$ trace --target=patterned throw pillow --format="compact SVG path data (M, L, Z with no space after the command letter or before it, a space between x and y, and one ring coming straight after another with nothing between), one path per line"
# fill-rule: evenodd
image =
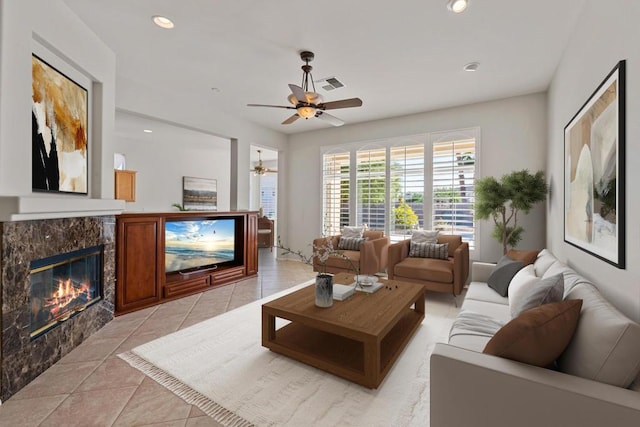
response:
M347 226L343 228L342 233L341 232L343 238L361 238L363 237L364 227Z
M338 250L348 250L359 251L361 244L367 240L367 238L349 237L341 237L338 242Z
M448 243L439 244L433 243L415 243L412 239L410 246L409 258L410 257L433 258L438 259L448 259Z

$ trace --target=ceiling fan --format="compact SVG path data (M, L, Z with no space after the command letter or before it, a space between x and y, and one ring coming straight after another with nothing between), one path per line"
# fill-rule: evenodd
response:
M261 158L261 154L262 150L257 150L259 158L258 164L252 169L250 171L254 173L254 175L263 175L266 173L277 173L277 170L270 169L264 166L263 167L263 162Z
M302 67L303 73L302 82L301 86L290 84L288 85L292 93L287 98L293 106L266 105L264 104L246 104L250 106L280 108L296 110L297 112L282 122L283 125L291 124L301 117L307 119L314 117L321 119L335 126L341 126L345 122L326 112L326 110L330 110L343 108L358 107L362 106L362 100L358 98L352 98L328 102L323 102L322 96L315 91L315 85L311 74L312 68L309 64L314 58L314 54L309 51L301 51L300 56L305 63ZM311 80L311 91L309 85L309 80Z

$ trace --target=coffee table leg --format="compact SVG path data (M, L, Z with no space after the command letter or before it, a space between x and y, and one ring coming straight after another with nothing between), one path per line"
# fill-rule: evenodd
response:
M415 311L424 315L425 313L425 296L424 294L420 294L419 298L415 301Z
M381 372L380 345L374 340L369 340L364 342L364 376L366 385L371 388L377 388Z
M275 316L265 312L263 307L262 314L262 345L266 347L266 344L275 340L276 333L275 332Z

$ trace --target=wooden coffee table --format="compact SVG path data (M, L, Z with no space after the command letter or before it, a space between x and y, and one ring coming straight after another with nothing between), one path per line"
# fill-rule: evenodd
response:
M276 352L370 388L378 387L424 318L425 307L424 286L415 283L381 280L386 286L371 294L359 292L343 301L335 301L331 308L320 308L315 306L314 284L262 305L262 345ZM353 283L353 275L341 273L334 277L334 283ZM276 317L286 319L291 322L276 330Z

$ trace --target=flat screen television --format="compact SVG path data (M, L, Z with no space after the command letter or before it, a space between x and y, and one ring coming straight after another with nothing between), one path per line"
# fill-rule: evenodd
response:
M210 268L224 264L232 264L235 260L238 247L236 243L236 218L217 218L215 219L201 219L169 220L165 222L165 273L180 272L186 272L204 268Z

